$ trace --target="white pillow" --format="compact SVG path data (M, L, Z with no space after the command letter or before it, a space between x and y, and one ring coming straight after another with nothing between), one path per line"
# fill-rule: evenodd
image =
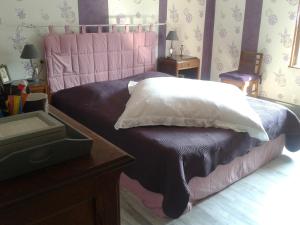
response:
M218 82L195 80L171 77L148 78L136 84L131 82L129 86L131 96L126 105L125 111L122 114L115 125L115 129L136 127L141 126L153 126L157 125L195 127L215 127L229 129L239 132L248 132L250 136L265 141L269 140L268 136L263 127L260 118L256 113L249 105L243 93L235 86Z

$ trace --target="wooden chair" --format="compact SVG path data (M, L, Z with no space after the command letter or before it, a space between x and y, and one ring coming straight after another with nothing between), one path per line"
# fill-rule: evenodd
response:
M240 57L239 67L238 70L224 73L220 74L219 77L221 78L221 82L232 84L238 87L246 94L255 97L259 96L258 95L258 90L259 82L260 84L262 79L262 75L260 72L263 58L263 54L261 53L254 52L242 51Z

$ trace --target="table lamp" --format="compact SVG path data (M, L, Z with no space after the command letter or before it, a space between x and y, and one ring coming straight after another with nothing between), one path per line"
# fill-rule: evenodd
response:
M33 71L32 76L32 80L33 82L37 82L38 80L37 74L33 64L32 59L38 58L38 52L34 45L30 44L26 44L24 47L20 57L23 59L29 59L30 61L31 66Z
M171 41L171 45L169 51L169 57L172 57L173 55L173 41L177 41L178 39L177 32L175 31L169 31L168 36L167 34L166 40L170 40Z

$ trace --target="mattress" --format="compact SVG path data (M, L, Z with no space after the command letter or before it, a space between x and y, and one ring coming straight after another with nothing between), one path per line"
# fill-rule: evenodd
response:
M190 193L190 198L185 210L185 213L190 211L194 205L199 203L199 201L209 196L222 190L235 182L248 175L272 160L281 155L283 149L285 144L285 136L282 135L275 139L249 151L249 153L243 156L235 158L233 161L225 165L220 165L211 173L206 177L194 177L189 181L188 186ZM152 192L146 189L136 180L130 178L124 172L121 175L120 183L121 187L129 191L142 202L144 206L150 209L156 216L163 217L167 217L164 212L162 207L163 197L161 194Z
M162 126L148 127L140 127L115 131L114 125L124 109L129 98L127 83L131 80L137 81L152 77L169 76L162 73L150 72L124 79L88 84L59 91L52 96L53 105L135 157L136 162L124 170L127 176L138 181L143 187L153 192L162 194L164 196L162 205L164 212L167 216L175 218L180 216L185 210L191 194L187 185L193 177L206 177L220 165L226 165L237 157L245 155L252 149L263 144L259 140L252 138L246 133L238 133L231 130L214 128L180 127L166 127ZM300 123L296 116L286 108L266 101L250 98L248 102L261 118L264 128L272 141L284 133L286 137L286 146L291 151L300 149Z

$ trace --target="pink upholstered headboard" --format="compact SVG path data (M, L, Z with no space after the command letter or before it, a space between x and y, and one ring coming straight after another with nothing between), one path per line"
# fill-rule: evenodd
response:
M128 28L123 32L119 32L113 31L109 33L86 33L84 32L76 34L71 33L59 34L51 33L45 37L44 41L45 51L45 57L47 68L48 81L51 93L55 92L59 90L93 82L119 79L148 71L155 70L156 66L156 57L157 33L152 31L143 32L140 28L135 32L128 32Z

